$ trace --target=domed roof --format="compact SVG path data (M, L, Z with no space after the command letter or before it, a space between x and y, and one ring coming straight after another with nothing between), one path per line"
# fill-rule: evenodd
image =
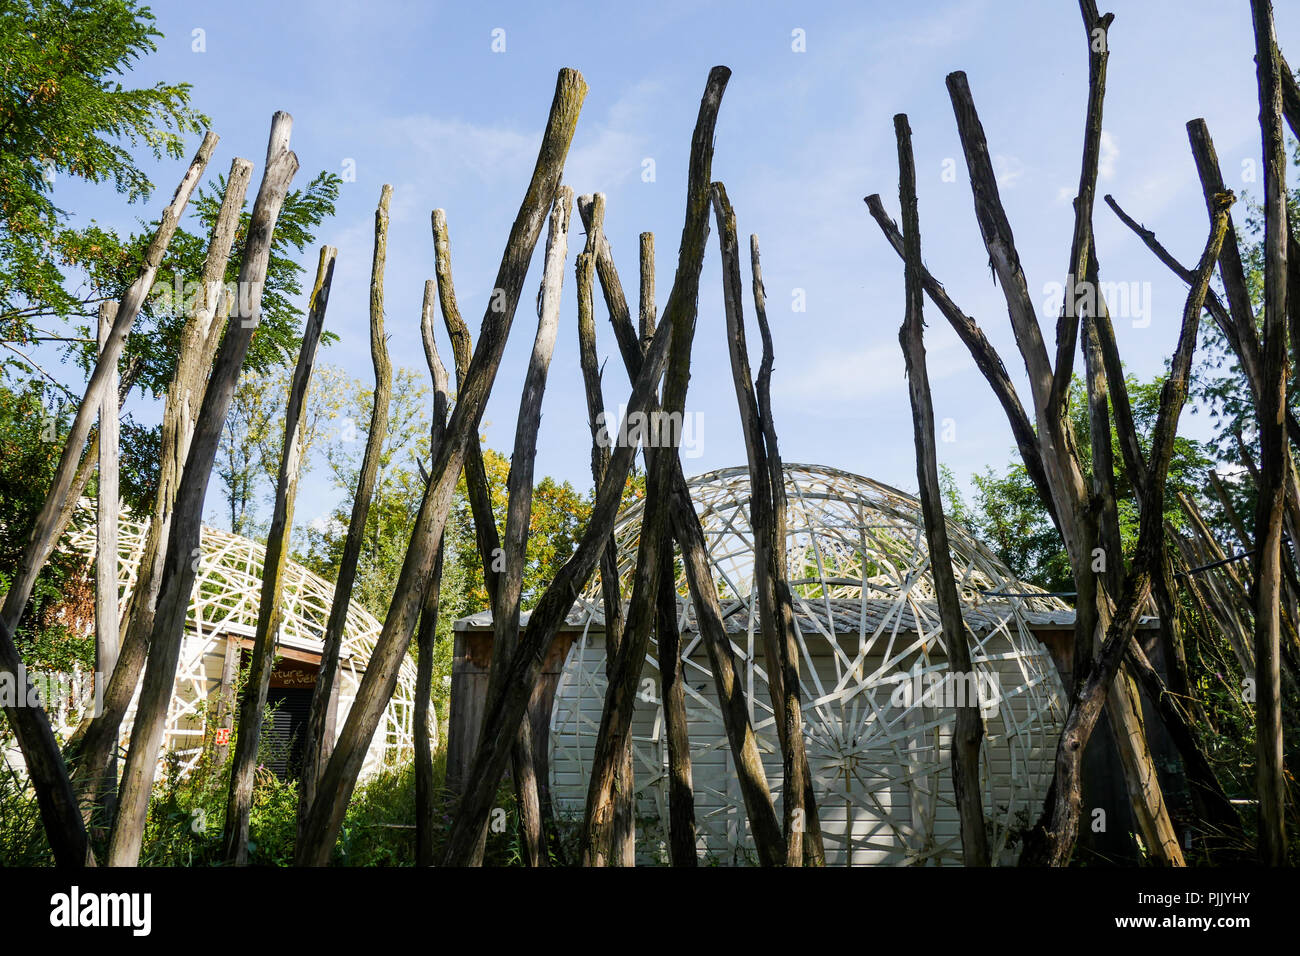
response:
M859 631L863 623L891 613L914 631L915 618L937 623L938 614L920 501L916 497L871 479L821 465L791 464L784 467L787 502L787 557L789 581L798 612L815 619L832 632ZM955 576L970 628L984 631L1014 612L1034 626L1072 626L1074 612L1062 600L1016 579L1012 572L962 525L949 519L947 525ZM749 600L754 588L754 545L750 517L750 479L747 467L734 467L710 472L688 480L691 497L699 516L724 609L742 599L757 612L757 603ZM644 502L637 502L622 511L614 529L623 595L628 597L635 566ZM600 605L599 578L595 578L584 597ZM686 594L684 570L678 569L679 594ZM727 619L729 630L738 625L734 612Z
M187 619L187 627L200 634L226 630L251 633L257 622L266 547L251 539L204 525L201 530L199 566ZM334 596L334 585L291 559L286 560L282 593L284 603L280 643L319 652ZM364 671L382 626L376 618L356 601L349 603L340 655ZM118 522L119 552L118 576L122 606L134 587L149 525L123 513ZM93 559L95 551L95 528L93 519L70 534L70 544ZM414 687L414 665L405 661L399 684Z
M266 548L255 540L203 525L198 569L186 621L187 639L193 640L193 649L182 654L176 681L176 697L170 710L165 747L188 752L181 769L187 772L197 757L196 745L202 741L203 704L213 691L213 655L204 649L216 635L234 635L247 638L256 632ZM283 610L278 646L319 655L334 596L334 585L293 560L286 560L282 592ZM338 728L342 725L382 628L381 623L355 600L349 603L340 651ZM406 656L401 664L393 697L385 711L385 720L375 734L362 774L372 772L383 761L412 750L411 724L415 694L416 665ZM123 513L118 520L118 558L119 608L124 610L136 581L149 525ZM93 560L96 546L94 503L86 499L80 506L76 526L69 536L71 545Z
M806 744L830 864L960 863L960 838L951 781L949 744L955 711L950 689L965 680L977 688L987 737L982 753L982 793L994 854L1009 859L1020 830L1037 816L1052 773L1054 748L1065 714L1065 694L1050 654L1034 631L1072 627L1074 614L1063 601L1019 580L960 524L948 521L954 572L971 636L972 675L950 675L919 500L871 479L823 466L786 465L788 575L794 602ZM702 525L729 639L774 797L780 801L781 765L755 587L748 469L722 469L689 480L690 493ZM700 838L705 850L724 862L742 859L751 847L743 799L736 782L710 667L679 561L677 579L683 663ZM568 621L579 630L558 685L552 719L550 772L554 805L559 813L580 813L606 686L599 581L591 582ZM666 730L657 691L657 650L650 648L632 726L639 812L666 832L668 788ZM644 504L627 507L615 525L621 590L629 598Z

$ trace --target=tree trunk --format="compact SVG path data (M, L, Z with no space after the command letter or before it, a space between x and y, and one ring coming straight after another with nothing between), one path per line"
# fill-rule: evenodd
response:
M587 527L574 552L549 585L534 608L500 692L487 701L479 741L465 784L444 857L444 865L471 865L484 832L497 785L509 759L510 747L537 683L545 653L572 606L573 596L580 593L598 560L613 527L636 446L627 442L616 445L605 480L597 491ZM628 403L629 413L646 413L667 359L671 327L665 323L656 336Z
M680 548L692 602L709 659L738 782L761 861L777 866L785 857L784 844L749 715L744 689L737 677L733 651L724 624L703 533L679 460L674 464L669 490L673 535ZM643 369L643 357L607 240L602 235L597 248L597 270L619 348L630 379L635 382ZM580 203L585 225L590 211Z
M418 657L417 662L416 699L414 719L416 828L416 861L418 866L431 866L435 864L434 835L436 831L434 770L431 743L432 736L430 722L433 664L438 618L441 578L445 556L444 543L440 540L432 577L427 588L416 636ZM436 457L444 439L449 396L448 376L437 349L434 329L437 289L436 280L426 280L421 318L421 334L434 391L430 445L430 457Z
M906 313L899 335L907 366L917 457L917 475L933 580L949 662L949 675L968 686L965 676L972 672L969 644L971 639L965 624L952 565L940 487L934 433L934 418L923 339L923 300L919 222L910 129L905 113L894 116L900 171L900 191L905 257ZM964 865L988 867L990 860L980 781L980 752L984 730L978 699L958 704L951 746L952 776L960 823Z
M671 865L678 867L698 866L693 779L680 638L674 554L670 545L663 551L655 625L656 645L668 756L669 790L669 851ZM654 235L650 231L640 234L640 266L639 329L642 355L646 352L656 330ZM596 251L594 242L587 279L589 287L593 283ZM609 551L617 576L616 549L611 538ZM594 365L594 340L592 360Z
M118 363L128 333L153 284L161 259L178 225L180 217L215 148L218 136L208 132L164 212L145 254L140 273L124 295L67 436L55 475L26 543L20 563L11 578L0 615L0 675L24 688L23 700L30 698L30 685L13 639L36 579L66 526L67 498L82 459L83 448ZM88 862L86 833L68 771L43 707L5 707L5 712L20 746L55 860L60 866L79 866Z
M367 749L394 689L401 660L405 656L430 577L469 441L475 434L499 365L529 264L546 214L554 199L587 85L578 72L566 69L560 73L534 175L511 231L484 319L478 345L447 428L447 438L434 461L389 610L354 702L318 789L338 796L327 806L318 801L309 813L299 858L303 864L322 865L328 861ZM517 734L518 722L510 729Z
M578 330L579 354L592 441L592 473L595 488L603 482L610 458L609 444L601 439L601 431L605 416L600 367L597 359L593 304L595 250L602 235L605 196L598 194L579 198L579 205L590 205L586 244L575 265L578 294ZM610 864L624 866L635 866L635 776L629 739L617 772L612 825ZM611 534L600 559L601 590L605 624L605 668L607 681L611 678L625 628L616 542ZM653 262L648 277L644 258L642 268L642 292L648 295L648 307L643 300L643 343L653 336ZM670 816L674 812L670 801Z
M1114 680L1136 625L1137 616L1150 591L1152 573L1158 573L1163 548L1164 490L1179 417L1186 395L1199 320L1211 274L1225 237L1231 194L1222 195L1216 208L1212 228L1184 309L1180 336L1162 392L1146 473L1146 490L1141 503L1138 547L1116 613L1108 625L1107 638L1086 677L1078 681L1057 752L1051 820L1039 822L1043 831L1028 839L1021 862L1067 864L1077 835L1082 754L1101 708L1101 699L1111 687L1109 706L1112 717L1139 719L1136 713L1122 711L1113 697ZM1149 790L1143 785L1153 771L1126 760L1125 771L1131 789L1136 784L1141 792L1159 794L1158 786ZM1161 841L1172 860L1181 864L1181 853L1175 841L1168 845L1172 835L1162 828L1144 833L1151 851L1153 840Z
M757 407L766 445L770 486L773 493L774 537L782 546L771 549L777 606L786 608L793 616L793 600L789 588L788 551L783 543L787 541L787 495L785 487L783 464L775 429L770 389L774 360L774 345L767 317L765 290L761 272L758 237L751 234L751 271L756 313L763 347L759 373L756 382ZM804 842L804 861L806 865L825 866L825 852L811 771L805 756L803 763L807 837ZM787 645L782 657L789 669L787 679L799 688L799 650L795 642L793 621L786 621L785 632Z
M95 599L95 622L96 644L94 683L97 701L103 698L107 676L113 672L119 649L118 584L119 450L118 389L117 375L115 368L101 400L99 420ZM111 821L116 790L116 756L114 752L106 769L102 796L97 802L105 822ZM101 303L98 316L98 338L101 352L106 342L117 310L115 303Z
M1068 378L1068 367L1059 364L1053 373L1006 213L1001 204L985 138L964 73L952 73L947 83L969 169L979 227L1007 303L1017 343L1028 370L1038 427L1038 441L1047 480L1079 594L1075 645L1099 649L1109 625L1111 599L1102 580L1094 577L1091 567L1096 555L1098 530L1089 506L1089 496L1064 401L1058 401L1061 377ZM1147 839L1148 850L1164 862L1182 862L1140 723L1140 715L1127 677L1110 688L1111 711L1134 812ZM1075 203L1076 218L1065 314L1058 328L1058 345L1066 335L1061 328L1078 320L1069 308L1078 285L1079 266L1091 248L1090 191L1096 177L1096 153L1085 146L1080 194ZM1092 51L1095 29L1107 30L1109 19L1097 17L1095 5L1085 1L1080 4ZM1090 104L1096 102L1105 73L1094 63L1090 73ZM1090 107L1085 139L1098 134L1099 111ZM1074 843L1075 829L1053 832L1052 838ZM1056 800L1067 800L1058 780Z
M81 723L65 749L74 765L73 782L83 794L83 807L95 801L100 784L116 780L116 773L105 770L108 762L117 751L121 724L138 687L147 654L161 579L163 562L170 535L177 490L188 455L197 416L206 391L208 377L232 302L224 294L226 270L253 168L248 160L237 158L232 161L224 195L209 242L202 274L203 302L195 304L182 329L176 369L167 388L160 441L159 477L151 508L150 519L134 585L121 621L122 639L119 656L107 682L101 712L92 719Z
M638 680L645 660L657 602L663 549L672 547L667 533L668 511L663 495L647 496L643 511L627 626L607 687L605 704L592 760L582 838L582 858L585 865L603 865L609 858L613 789L630 729ZM698 288L708 230L708 199L716 118L731 71L718 66L710 72L693 135L687 183L687 201L676 275L665 307L662 325L671 329L671 350L663 386L663 409L669 421L684 416L692 347L698 309ZM679 461L677 446L680 434L664 434L661 426L659 433L647 437L646 446L657 449L652 456L647 450L647 488L667 488L673 461Z
M783 528L777 528L777 497L784 501L784 477L778 457L773 462L767 438L776 439L773 422L761 414L752 379L745 336L736 219L722 183L713 184L712 195L723 263L724 307L733 380L743 425L751 485L750 518L754 536L755 584L774 713L783 760L783 828L786 844L786 866L802 866L805 853L804 832L819 830L805 751L793 609L783 564L787 544ZM756 307L766 311L755 253L752 257Z
M266 169L251 216L237 288L249 291L247 301L240 293L239 320L226 331L209 381L176 498L172 532L167 549L147 664L120 791L119 810L109 849L109 865L134 866L138 860L169 703L172 696L190 598L198 566L202 506L220 438L246 352L260 318L261 300L275 225L298 162L288 147L292 118L278 111L273 118Z
M1285 433L1287 362L1286 332L1287 312L1287 228L1286 155L1282 121L1282 87L1270 0L1252 0L1264 165L1264 322L1261 391L1257 404L1259 438L1261 455L1255 528L1255 589L1256 775L1259 804L1259 854L1264 865L1285 866L1287 858L1280 673L1280 586L1281 542L1284 507L1283 479L1288 455Z
M304 826L317 792L321 773L332 752L334 741L330 717L332 696L337 682L342 643L381 456L387 434L392 386L392 367L385 337L383 309L383 274L385 266L391 187L385 184L375 215L375 238L370 289L370 346L375 378L370 421L345 541L324 636L320 667L313 693L299 784L299 799L297 811L297 847L301 847Z
M247 679L239 707L235 746L223 836L223 851L227 863L246 866L248 859L249 818L264 715L283 619L283 584L291 543L295 505L303 455L303 435L300 426L328 305L337 251L334 247L323 246L286 408L284 437L271 522L266 544L258 616Z
M476 434L467 446L464 469L467 493L470 503L489 606L493 608L498 584L497 558L500 553L500 541L479 440ZM471 360L472 348L471 334L458 308L451 271L448 231L444 211L436 208L432 215L432 221L439 300L452 347L458 390L463 389Z
M534 472L541 407L558 328L559 307L573 198L570 187L560 186L552 207L544 260L537 332L520 402L508 482L508 505L504 543L504 567L499 579L493 615L494 641L488 684L489 698L500 688L519 640L520 602L532 509ZM524 861L530 867L549 865L542 824L540 799L529 722L523 721L512 749L512 768Z

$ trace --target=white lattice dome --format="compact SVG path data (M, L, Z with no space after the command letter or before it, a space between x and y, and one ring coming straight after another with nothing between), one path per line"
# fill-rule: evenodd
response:
M220 682L226 637L249 639L254 634L259 610L265 547L249 538L206 526L201 528L201 549L173 696L169 707L163 748L179 755L181 772L187 772L199 757L208 728L207 722ZM333 585L293 560L286 560L282 593L283 613L278 647L285 655L299 652L319 658L334 594ZM376 731L362 771L364 776L412 753L416 667L411 659L403 658L394 694ZM381 623L354 599L349 605L340 652L336 730L341 730L382 627ZM118 520L118 557L119 609L124 611L137 578L148 526L123 513ZM70 534L71 545L93 560L95 549L95 529L91 503L84 503L78 528ZM130 729L135 705L134 700L122 727Z
M869 479L816 465L786 466L788 572L795 605L805 733L829 864L928 864L960 862L961 852L948 745L954 714L951 695L934 685L948 670L919 502L914 497ZM982 763L984 807L995 855L1009 856L1019 830L1037 816L1050 781L1055 744L1064 718L1065 698L1055 664L1035 631L1069 629L1074 614L1063 602L1021 582L963 527L948 522L954 569L973 641L971 652L986 732ZM701 520L725 619L774 796L781 790L781 760L769 692L754 578L748 469L732 467L690 480L691 495ZM752 846L709 666L679 561L677 589L700 850L722 862L740 862ZM603 623L598 581L593 583L574 610L579 628L558 686L552 720L550 763L551 796L558 814L581 814L605 690ZM639 828L654 846L667 826L667 743L653 646L646 661L633 728ZM623 599L629 597L642 511L639 502L622 513L615 529Z

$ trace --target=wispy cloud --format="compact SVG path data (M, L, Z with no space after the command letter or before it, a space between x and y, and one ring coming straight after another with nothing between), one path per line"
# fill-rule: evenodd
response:
M1103 129L1100 136L1100 152L1098 166L1098 175L1101 180L1110 180L1114 178L1116 165L1119 155L1119 149L1114 138L1109 131Z
M1006 154L994 154L993 159L994 172L997 183L1000 188L1012 188L1023 176L1025 172L1024 164L1017 156Z
M905 365L898 343L880 343L857 349L836 349L801 358L797 370L791 370L774 384L776 395L784 400L801 405L846 401L852 402L887 395L896 397L906 390ZM932 382L969 370L970 362L964 350L947 342L939 342L927 348L927 369Z

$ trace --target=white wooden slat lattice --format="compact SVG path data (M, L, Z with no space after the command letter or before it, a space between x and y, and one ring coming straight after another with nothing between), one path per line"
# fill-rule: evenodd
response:
M943 701L894 701L899 681L946 675L948 666L918 500L867 478L820 466L787 465L789 571L795 606L807 746L829 864L941 865L961 863L961 847L948 756L954 709ZM973 669L998 695L985 709L986 742L982 754L984 807L995 859L1011 859L1017 834L1035 816L1050 782L1055 744L1065 715L1066 699L1051 656L1031 628L1071 628L1074 614L1063 602L1021 582L965 529L949 521L954 570L972 640ZM728 629L749 696L750 710L775 798L781 793L781 759L767 683L754 578L748 469L731 467L689 481L708 547ZM705 649L701 646L683 572L677 580L700 853L724 863L743 862L752 852L741 794L737 787ZM605 691L603 624L597 580L571 613L570 622L582 627L557 688L550 740L551 794L557 814L580 815ZM639 699L632 726L641 845L662 857L667 825L667 745L653 647L642 671L655 690ZM625 510L615 529L624 599L634 570L641 512L639 503ZM990 597L988 592L1011 592L1032 597Z
M202 527L200 563L191 602L173 697L170 703L163 750L176 752L181 773L189 773L202 752L206 717L220 683L224 639L228 635L252 636L256 627L265 548L248 538L206 526ZM285 603L281 644L318 653L333 599L333 585L290 559L286 567L283 599ZM393 696L373 740L361 772L364 777L412 755L415 665L409 658L403 661ZM342 729L382 624L354 600L349 606L341 651L337 730ZM119 518L119 608L124 610L135 582L148 527L125 514ZM80 513L69 536L72 546L93 558L95 545L94 522ZM122 726L129 731L135 707L134 700ZM83 500L82 511L93 515L93 504ZM66 726L55 729L66 735L74 728Z

